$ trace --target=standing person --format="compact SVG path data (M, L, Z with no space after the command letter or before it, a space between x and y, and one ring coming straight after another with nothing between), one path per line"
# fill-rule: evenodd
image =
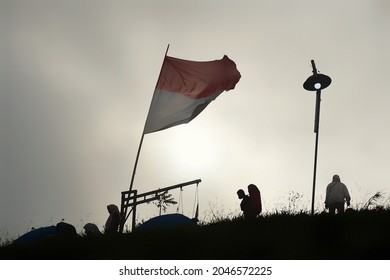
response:
M247 219L254 219L256 218L256 214L253 208L253 206L251 200L249 196L245 194L244 190L240 189L237 192L238 198L242 200L240 204L240 207L243 212L244 218Z
M111 204L107 206L107 209L110 215L109 216L107 220L105 225L105 229L104 233L106 234L117 233L120 222L120 215L119 210L117 206L113 204Z
M335 214L336 208L338 213L344 213L344 205L346 201L347 205L349 207L351 198L347 189L346 185L341 182L340 179L339 175L334 175L333 178L332 182L327 186L326 192L325 207L330 210L329 211L330 214Z
M261 195L259 190L257 186L253 184L249 184L251 185L248 185L248 190L249 196L251 200L252 206L256 216L260 214L262 212L262 208Z

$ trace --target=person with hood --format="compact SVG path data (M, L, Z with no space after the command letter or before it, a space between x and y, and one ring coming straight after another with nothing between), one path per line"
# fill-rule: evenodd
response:
M334 175L333 178L332 182L327 186L326 191L325 208L329 209L329 213L334 215L336 211L336 208L339 214L344 213L345 201L347 204L347 206L350 206L350 202L351 198L347 189L346 185L341 182L340 179L339 175Z
M105 227L105 234L116 233L118 232L118 228L121 220L119 210L117 206L113 204L111 204L107 206L107 209L110 215L109 216L106 222Z
M102 234L98 228L96 224L90 223L86 223L88 224L85 224L83 228L84 228L86 236L98 236L102 235Z
M262 208L261 195L260 191L256 185L252 184L248 185L248 190L249 196L251 200L252 206L256 216L260 214L262 212Z

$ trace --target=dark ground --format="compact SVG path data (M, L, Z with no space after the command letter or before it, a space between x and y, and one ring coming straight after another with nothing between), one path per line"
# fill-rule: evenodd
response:
M42 260L51 259L60 260L65 259L82 260L137 259L141 260L170 259L199 259L203 260L224 259L311 260L342 259L363 260L390 259L390 210L373 210L348 213L342 216L331 216L323 214L312 217L306 214L291 215L283 214L259 218L255 221L249 222L239 219L231 221L226 221L195 227L168 229L162 229L146 232L127 233L122 235L104 236L94 238L86 237L79 237L70 239L52 238L28 245L11 245L0 247L0 259L38 259Z

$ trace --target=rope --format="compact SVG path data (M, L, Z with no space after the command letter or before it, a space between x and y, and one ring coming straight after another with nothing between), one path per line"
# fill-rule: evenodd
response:
M198 216L199 204L199 199L198 184L196 187L195 196L193 208L193 212L192 216L195 218L199 218L196 216Z
M182 195L183 191L182 188L180 188L179 199L178 205L176 213L179 213L180 211L180 206L181 208L181 214L183 214L183 199Z

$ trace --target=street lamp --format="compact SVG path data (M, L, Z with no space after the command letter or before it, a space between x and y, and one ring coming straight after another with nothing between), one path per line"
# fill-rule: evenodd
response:
M316 133L315 149L314 164L313 182L312 199L311 214L313 217L314 213L315 189L316 183L317 159L318 148L319 130L320 109L321 95L321 90L327 88L331 83L331 78L326 75L317 73L316 66L314 60L311 60L313 71L313 75L306 80L303 85L304 89L311 91L316 91L316 101L315 116L314 133Z

